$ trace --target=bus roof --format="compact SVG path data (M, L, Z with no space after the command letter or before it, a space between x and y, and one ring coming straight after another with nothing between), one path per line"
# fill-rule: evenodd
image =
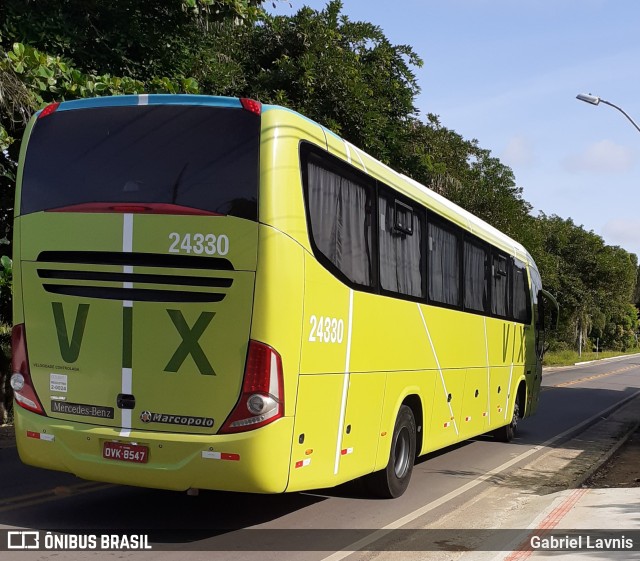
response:
M499 241L503 245L507 246L515 252L530 258L528 251L518 242L488 223L477 216L409 177L402 174L398 174L430 199L438 202L468 222L469 230L473 233L481 232L485 237L489 237L494 241Z
M239 98L216 96L181 94L141 94L137 95L124 95L87 98L61 102L56 111L60 111L101 107L130 106L143 105L182 105L209 106L241 108L242 106Z

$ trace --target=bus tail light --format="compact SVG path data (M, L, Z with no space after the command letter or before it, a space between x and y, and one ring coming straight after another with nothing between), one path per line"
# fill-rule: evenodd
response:
M44 410L40 402L32 383L28 362L25 331L24 324L18 324L13 327L12 332L12 373L10 381L10 385L14 391L14 396L17 403L24 408L37 414L44 415Z
M39 116L38 114L38 119L41 119L54 113L58 108L60 104L59 102L55 102L48 105L43 109L41 110Z
M268 424L283 416L284 412L284 389L282 363L280 355L272 348L262 343L251 340L249 345L241 395L239 401L219 432L224 433L232 433L252 430Z
M240 101L243 108L257 115L261 115L262 105L259 101L248 98L240 98Z

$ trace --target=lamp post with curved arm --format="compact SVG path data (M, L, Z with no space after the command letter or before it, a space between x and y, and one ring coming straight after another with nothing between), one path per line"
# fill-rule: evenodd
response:
M611 106L619 111L633 124L636 129L640 132L640 128L636 122L620 107L612 103L597 96L594 96L590 94L579 94L575 97L580 100L593 105L597 105L601 103Z

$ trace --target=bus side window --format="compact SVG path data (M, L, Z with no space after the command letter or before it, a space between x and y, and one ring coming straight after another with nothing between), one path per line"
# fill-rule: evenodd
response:
M381 188L378 202L379 212L379 239L380 283L382 290L418 298L425 298L426 272L423 242L424 222L424 212L417 207L416 209L395 199L393 195L385 189Z
M513 319L528 326L531 322L531 301L528 283L528 276L525 264L517 259L513 260L513 274L512 278L513 298Z
M489 278L488 273L490 269L489 250L481 244L465 239L464 244L464 309L484 313L489 313L490 304L489 299Z
M359 286L370 287L375 285L372 231L372 187L350 170L335 170L330 163L325 167L316 155L312 155L307 163L306 177L312 241L320 254L320 259L343 275L351 282Z
M496 316L504 318L510 318L512 314L511 312L512 304L511 281L507 265L507 256L494 251L492 257L492 303L491 312Z
M428 225L428 293L429 301L450 306L460 307L461 303L460 277L460 238L453 230L430 221Z

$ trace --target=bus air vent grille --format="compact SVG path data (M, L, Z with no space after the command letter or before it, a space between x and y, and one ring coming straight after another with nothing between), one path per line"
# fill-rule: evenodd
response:
M183 255L174 255L147 253L134 253L91 251L43 251L38 255L37 262L80 264L156 267L179 269L222 270L235 270L232 264L227 258Z
M207 276L204 272L227 271L235 270L228 259L193 256L140 253L97 252L90 251L68 252L46 251L40 253L37 260L40 263L48 263L49 267L38 268L37 273L43 281L43 287L48 293L88 298L129 301L202 303L221 302L226 296L226 292L214 291L176 290L176 287L192 287L226 289L231 287L234 282L232 278ZM82 265L105 266L163 268L157 274L123 271L82 270L57 269L50 266L55 264ZM187 269L201 271L201 273L188 274ZM183 269L182 274L175 269ZM92 284L85 284L81 281L86 281ZM72 281L66 283L57 281Z
M44 284L42 288L51 293L79 297L129 301L164 302L185 302L189 303L202 302L219 302L225 298L226 294L222 293L146 289L72 285Z

